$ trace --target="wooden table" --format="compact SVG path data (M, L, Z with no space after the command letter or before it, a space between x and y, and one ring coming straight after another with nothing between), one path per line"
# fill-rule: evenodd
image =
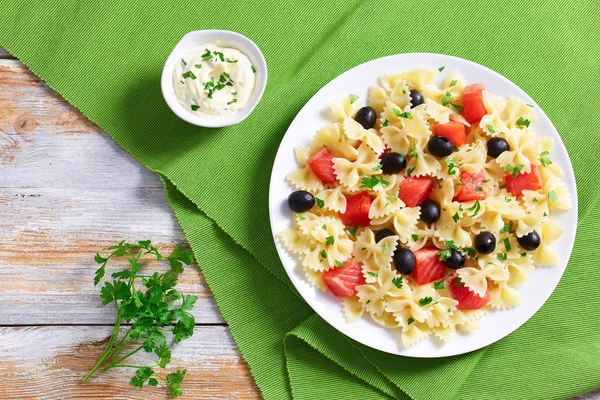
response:
M168 205L159 179L122 150L111 138L84 117L7 52L0 48L0 391L3 399L73 399L77 398L118 399L162 399L167 397L165 388L145 388L142 392L127 384L132 371L114 370L96 376L84 385L80 380L93 365L104 347L114 320L114 308L102 306L93 279L95 268L93 257L97 250L123 240L151 239L161 249L167 251L177 244L186 244L183 235ZM188 268L181 278L181 290L199 297L194 312L197 324L193 338L175 348L172 367L187 367L188 373L183 387L186 399L255 399L261 397L246 363L240 356L207 286L198 268ZM600 400L600 390L577 398Z

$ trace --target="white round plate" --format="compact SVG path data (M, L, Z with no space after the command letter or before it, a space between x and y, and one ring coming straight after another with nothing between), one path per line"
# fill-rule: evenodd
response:
M487 68L467 60L440 54L413 53L389 56L365 63L345 72L327 84L314 95L299 112L291 124L282 141L275 159L271 177L269 199L270 222L277 250L285 269L296 288L310 306L326 321L345 335L367 346L389 353L405 356L425 358L452 356L473 351L500 340L518 328L534 315L549 297L561 278L571 253L575 237L577 221L577 197L574 173L565 147L550 120L530 97L510 80ZM388 73L416 68L431 67L438 68L444 66L444 71L438 75L440 80L455 69L463 76L467 84L481 82L489 92L502 97L515 96L534 106L539 118L532 126L536 133L552 137L556 143L551 155L554 163L561 167L565 174L564 179L572 197L572 208L566 212L556 213L552 219L564 228L564 233L553 245L559 260L556 266L536 269L530 273L528 282L518 289L523 299L521 304L510 310L488 312L481 320L481 328L466 334L458 334L450 343L442 344L432 338L427 338L408 348L404 348L393 330L381 327L366 316L353 323L347 323L343 317L341 300L330 293L315 289L305 280L300 266L282 247L276 237L278 233L292 225L291 212L287 205L287 197L293 190L284 177L298 166L294 157L294 147L307 145L318 128L332 122L324 111L328 110L332 101L353 93L366 100L369 86L376 84L379 76Z

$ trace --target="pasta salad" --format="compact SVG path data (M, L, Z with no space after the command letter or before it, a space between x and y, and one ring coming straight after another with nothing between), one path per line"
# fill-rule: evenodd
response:
M294 148L298 167L286 177L294 191L289 195L288 204L293 213L293 226L277 234L280 243L297 259L307 281L313 286L341 298L343 314L349 323L366 315L381 326L397 330L400 342L407 347L430 335L443 342L451 340L459 330L468 331L475 329L486 311L513 308L522 301L517 288L527 281L528 273L536 267L552 266L557 259L551 244L562 234L562 229L548 217L553 212L570 208L570 195L561 177L563 172L551 160L552 138L534 135L533 129L536 118L534 107L515 97L503 99L487 91L481 83L467 85L458 72L451 72L437 85L439 69L422 68L380 76L378 85L369 88L366 107L358 96L352 94L331 103L332 123L320 128L307 146Z

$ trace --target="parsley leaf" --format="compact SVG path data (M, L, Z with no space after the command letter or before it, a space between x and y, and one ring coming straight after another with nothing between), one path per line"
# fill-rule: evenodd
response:
M428 297L421 298L419 301L419 306L425 306L433 302L433 298L430 296L426 296Z
M365 189L374 190L374 187L380 184L383 186L388 185L391 183L387 181L383 178L384 177L373 175L368 177L363 177L361 180L361 184L358 188Z
M410 316L407 320L407 325L410 325L416 321L411 317Z
M327 258L328 254L326 250L324 249L322 249L321 253L320 251L320 255L323 259Z
M437 69L439 70L437 71L442 72L445 68L445 66L443 66Z
M466 210L472 211L474 213L470 216L472 217L476 216L479 212L481 210L481 206L479 200L476 200L472 207L471 207Z
M330 246L334 244L335 242L335 240L333 236L328 236L326 239L326 246Z
M460 216L457 211L452 217L452 218L454 222L458 222L460 220Z
M403 281L401 277L397 277L392 279L392 282L396 288L401 289L403 285Z
M377 171L381 170L382 169L382 165L380 164L378 165L377 166L372 168L372 170L376 172Z
M508 172L512 174L512 176L516 178L524 167L524 165L523 164L519 164L516 166L511 165L513 164L508 164L505 168Z
M415 167L411 168L408 168L407 171L407 176L411 176L412 172L414 172L415 168Z
M203 53L201 57L202 57L203 60L210 60L212 57L211 51L209 49L205 49L205 53Z
M549 193L548 191L548 201L551 202L555 201L559 198L558 197L554 191L552 189Z
M256 73L256 70L254 66L252 64L251 69L253 73Z
M199 69L202 67L202 64L194 64L195 67Z
M510 242L508 236L506 239L505 237L503 241L506 251L509 252L511 251L511 247Z
M435 290L440 290L444 289L444 282L442 281L438 281L434 283L434 286Z
M448 157L443 158L443 159L446 164L448 168L447 172L449 176L450 175L454 175L458 172L457 171L458 164L454 161Z
M414 241L416 242L419 238L420 237L416 234L412 234L411 236L413 240Z
M449 87L452 87L456 85L457 84L457 80L452 80L450 84L449 83Z
M356 102L359 98L360 97L354 94L350 94L349 96L350 100L350 104L352 104Z
M550 153L547 151L545 151L540 154L540 161L542 165L543 166L545 167L552 164L552 162L548 157L544 157Z
M352 236L356 237L356 234L359 227L358 225L357 225L352 228L347 228L347 230Z
M499 232L500 234L513 233L514 233L513 227L513 223L514 222L510 221L508 223L504 225L504 226Z
M467 253L467 254L469 257L474 258L477 256L476 250L474 248L466 247L462 249Z
M495 128L491 125L490 124L486 124L486 127L491 134L496 133L496 132Z
M188 71L182 74L182 78L187 78L196 79L197 77L192 71Z
M523 119L522 115L516 122L516 125L520 127L524 126L529 127L530 123L531 122L527 119Z
M448 90L443 97L442 96L441 102L443 106L447 106L450 102L451 104L451 94Z
M193 111L197 111L200 107L199 105L192 104L191 106L191 110Z
M367 271L368 274L374 277L378 277L378 274L374 272L370 271Z
M412 119L412 115L411 113L407 111L405 112L401 112L396 108L394 108L394 112L397 117L408 119Z
M323 200L317 197L315 197L315 200L319 208L323 208L325 204Z
M497 254L497 258L499 261L503 261L507 259L507 254L505 253L499 253Z
M387 127L389 123L390 122L386 119L385 119L382 124L383 127Z
M335 260L335 264L339 267L343 267L341 268L345 267L344 263L338 260Z

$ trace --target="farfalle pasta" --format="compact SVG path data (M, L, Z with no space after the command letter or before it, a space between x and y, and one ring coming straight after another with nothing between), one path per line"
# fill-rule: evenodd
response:
M534 268L552 266L558 259L552 247L563 229L550 219L550 214L571 208L569 191L561 178L563 172L552 161L552 138L534 136L536 113L532 106L514 96L504 99L486 91L482 84L468 85L456 70L440 78L437 69L422 68L380 76L379 84L368 88L367 106L354 94L334 101L331 106L332 122L317 131L309 145L295 149L297 166L286 178L294 190L287 202L294 213L292 227L279 233L278 240L298 262L308 282L316 288L342 298L340 310L349 323L364 317L397 333L399 344L410 346L427 337L443 342L451 340L457 333L475 330L486 311L512 309L522 302L518 287L527 283L529 274Z

